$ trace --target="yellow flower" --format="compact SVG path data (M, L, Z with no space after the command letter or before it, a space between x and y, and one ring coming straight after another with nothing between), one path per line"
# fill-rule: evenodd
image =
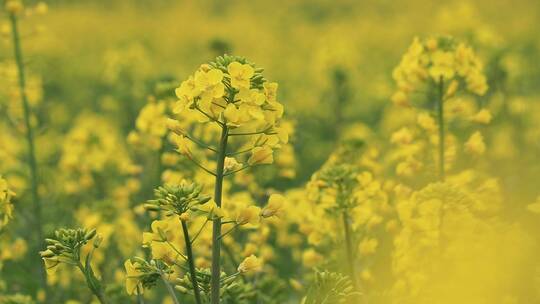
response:
M21 13L24 7L23 6L22 1L18 0L8 0L5 5L6 11L7 11L12 14L17 14Z
M229 103L223 112L223 115L226 121L227 126L231 127L232 128L239 127L245 119L245 113L242 108L237 108L237 106L231 103L230 105Z
M225 173L241 169L242 168L242 164L241 164L233 157L226 157L224 161L224 169Z
M431 57L432 65L429 69L429 73L437 83L441 77L446 80L453 78L455 74L454 63L454 56L452 52L446 52L438 50L439 51L435 51Z
M447 90L445 94L445 97L448 98L454 96L458 89L459 85L458 81L454 80L452 80L450 84L448 86Z
M178 152L183 155L188 157L192 157L192 150L193 144L189 139L182 135L174 135L172 138L174 143L177 147Z
M250 80L254 74L254 70L252 66L248 64L242 64L236 61L229 64L227 68L229 74L231 78L231 86L234 88L239 89L243 88L248 90L250 87Z
M427 131L431 132L437 130L437 126L434 119L427 113L420 113L417 117L417 122L421 127Z
M235 96L243 103L247 103L248 104L261 106L266 100L266 96L258 90L256 89L240 89L239 93Z
M410 105L408 97L406 93L400 90L398 90L392 95L391 99L394 105L399 106L403 106L405 107Z
M427 49L431 51L435 51L437 49L438 43L437 39L433 38L431 38L426 41L426 45Z
M261 212L261 216L265 218L274 216L275 215L282 209L285 202L285 198L283 195L277 194L272 194L269 199L267 205L263 208Z
M198 96L200 92L197 87L194 80L193 76L190 76L189 78L181 83L180 87L176 88L175 92L176 96L180 99L180 101L184 102L183 105L189 101L193 101L194 97ZM179 111L175 110L175 112L181 112Z
M530 212L536 213L540 214L540 196L539 196L536 201L537 202L528 205L527 208Z
M155 241L150 244L152 256L155 259L159 259L168 262L174 262L177 255L175 251L168 242L161 242Z
M481 109L481 110L471 117L471 121L481 124L488 124L491 122L492 118L492 116L489 110L485 109Z
M143 289L141 288L138 289L137 287L140 286L140 282L139 278L143 273L137 270L136 268L130 260L126 260L124 264L124 265L126 272L126 290L129 295L137 294L140 290L142 294Z
M239 211L236 218L236 223L239 225L253 224L257 224L259 219L259 216L261 212L260 208L256 206L249 206L246 208L244 208Z
M406 145L411 143L413 139L413 137L412 133L408 128L404 127L397 131L392 134L391 137L390 142L396 144Z
M366 269L362 271L360 275L363 280L366 281L370 281L374 278L373 277L370 271Z
M360 254L364 256L372 254L375 252L378 245L378 243L377 239L371 238L364 238L359 245L358 249Z
M263 84L264 88L264 93L266 97L266 100L271 103L274 102L276 102L277 96L277 94L278 84L274 82L271 83L267 82Z
M36 6L35 9L37 13L42 15L47 13L48 11L48 6L47 4L43 2L39 2Z
M481 96L485 94L486 93L488 88L487 83L486 77L478 70L474 70L469 73L466 78L467 88L467 89L476 94Z
M254 165L265 164L269 164L273 163L273 153L272 149L266 146L262 147L256 147L252 149L251 154L251 155L248 160L248 164L252 166Z
M302 261L305 266L309 268L314 267L321 263L323 260L323 256L318 253L313 249L309 249L305 250L302 255Z
M485 153L486 148L482 134L478 131L476 131L476 132L472 134L465 144L465 151L471 154L476 155L481 155Z
M214 200L212 200L207 203L202 205L199 205L198 209L208 214L208 218L212 219L216 217L220 218L224 216L224 214L223 210L219 207L217 205Z
M244 259L240 264L237 269L240 273L258 272L262 270L262 261L254 255L250 255L250 256Z
M189 221L190 217L189 213L186 212L181 214L180 213L179 217L181 221L185 221L185 222Z
M224 95L225 87L222 82L223 78L223 71L216 69L212 69L206 72L201 70L196 72L194 78L195 89L196 88L195 92L200 92L201 102L206 102L210 101L215 98L219 98Z

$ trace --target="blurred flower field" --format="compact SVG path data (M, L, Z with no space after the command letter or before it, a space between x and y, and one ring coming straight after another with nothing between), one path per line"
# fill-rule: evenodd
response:
M0 17L0 304L56 303L277 304L433 304L540 304L540 2L531 0L367 1L342 0L242 1L100 0L76 1L1 0Z

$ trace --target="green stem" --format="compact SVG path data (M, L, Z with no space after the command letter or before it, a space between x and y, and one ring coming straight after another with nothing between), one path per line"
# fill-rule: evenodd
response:
M137 303L140 304L145 304L144 299L141 293L140 287L138 285L137 287Z
M86 280L87 285L92 292L98 299L101 304L107 304L108 302L105 295L102 287L100 286L95 286L97 285L95 284L100 285L99 283L94 284L90 278L89 275L80 261L79 261L77 265L80 270L84 276ZM93 271L91 271L91 274L93 278Z
M31 111L26 91L26 81L23 60L22 48L19 35L17 18L15 14L11 14L10 17L11 22L14 52L18 73L19 88L24 114L24 120L26 131L26 137L28 152L28 158L31 183L31 191L34 207L36 227L36 236L39 249L43 244L42 215L41 204L38 189L38 169L35 150L34 135L31 123ZM44 267L39 267L41 284L45 292L45 302L47 302L49 292L47 282L47 277Z
M191 240L190 240L188 228L186 222L182 220L181 222L184 235L185 245L186 245L187 259L189 266L189 270L191 275L191 279L193 287L195 300L197 304L202 304L201 300L198 282L197 283L196 269L195 271L194 257L193 253Z
M445 146L445 132L444 127L445 129L444 118L444 87L443 78L441 77L438 84L437 108L438 112L437 118L438 118L439 135L438 148L438 158L439 162L438 166L439 176L439 181L444 182L445 180L445 162L444 158Z
M220 300L220 277L221 273L220 268L220 248L221 242L220 238L221 232L221 218L217 218L213 220L212 241L212 258L211 281L211 304L219 304ZM216 176L214 199L217 206L221 208L222 200L222 190L224 174L224 162L226 154L228 135L228 128L224 125L223 127L218 150Z
M348 267L350 271L350 276L354 286L357 288L356 275L355 267L354 262L354 258L352 242L351 230L349 217L346 211L342 211L342 216L346 246L346 250L348 265Z
M161 278L163 282L166 287L168 292L172 299L174 304L179 304L179 302L174 291L174 290L167 279L165 277L163 273L161 274Z

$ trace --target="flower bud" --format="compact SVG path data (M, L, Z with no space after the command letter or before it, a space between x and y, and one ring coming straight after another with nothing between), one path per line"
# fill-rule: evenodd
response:
M48 249L44 251L40 251L40 256L43 258L49 258L55 256L55 253L49 249Z
M87 241L93 239L96 234L96 229L94 229L96 228L92 229L88 232L86 234L84 237L85 241L86 239Z
M8 0L5 5L6 10L11 14L16 15L20 14L23 11L24 7L21 1L19 0Z

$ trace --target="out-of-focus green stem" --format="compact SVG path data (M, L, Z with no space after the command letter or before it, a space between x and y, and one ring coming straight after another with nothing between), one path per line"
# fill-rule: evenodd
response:
M172 299L174 304L180 304L177 298L174 290L171 285L167 279L168 278L165 278L164 274L161 274L161 278L163 282L166 287L167 290Z
M220 278L221 272L220 268L221 224L221 218L217 218L213 220L212 241L212 258L211 281L211 304L219 304L220 300ZM217 206L221 208L222 198L222 190L224 174L224 166L228 137L228 127L224 124L223 127L218 150L215 189L214 194L214 200Z
M438 148L438 159L439 163L438 165L439 177L439 181L444 182L445 178L445 161L444 157L445 153L445 138L444 107L444 84L442 76L441 76L438 83L437 109L438 115L437 114L439 135Z
M349 216L347 212L348 211L343 211L342 216L343 225L344 229L344 234L346 245L346 250L348 265L350 273L351 279L355 288L357 288L356 275L355 267L353 249L352 246L352 240L350 223Z
M31 111L26 90L26 82L23 59L22 49L18 27L18 20L16 15L13 12L10 16L11 25L15 60L17 65L18 75L19 90L21 101L23 108L26 140L28 149L27 153L30 176L31 195L34 207L36 229L35 230L38 248L40 248L43 243L42 216L41 203L38 188L38 168L36 158L34 135L31 123ZM44 267L39 267L40 273L41 286L45 292L45 302L47 302L49 291L48 293L47 277Z

